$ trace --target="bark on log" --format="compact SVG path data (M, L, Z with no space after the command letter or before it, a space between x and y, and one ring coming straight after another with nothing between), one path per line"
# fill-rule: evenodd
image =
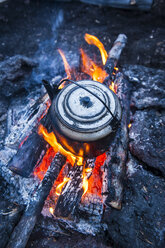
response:
M120 100L122 108L122 117L120 126L113 143L112 144L107 154L108 172L107 176L108 178L108 193L107 197L104 198L104 203L113 207L117 209L121 209L121 204L123 192L123 181L125 173L125 165L127 160L128 150L128 126L129 122L130 102L130 91L129 82L124 78L122 73L118 72L115 82L116 83L118 87L117 94Z
M127 36L124 34L119 34L113 45L113 46L109 52L108 58L106 63L105 65L105 69L110 76L111 77L113 71L117 64L120 57L122 51L126 44L127 40Z
M70 179L63 188L60 196L59 196L57 204L54 212L56 216L61 217L67 217L72 213L73 213L75 209L78 205L81 200L81 199L83 192L83 169L84 165L78 166L76 163L75 165L70 171L68 175L68 179L69 177ZM91 168L90 172L87 172L86 175L87 180L89 179L92 174L92 171L95 165L95 159L88 159L86 163L85 168Z
M20 221L16 227L15 228L12 234L9 242L7 246L7 248L24 248L26 245L32 231L36 223L38 215L39 215L44 205L44 203L51 189L54 182L57 178L59 173L66 161L65 157L59 153L57 153L53 161L48 169L44 178L39 186L37 191L31 200L26 209Z

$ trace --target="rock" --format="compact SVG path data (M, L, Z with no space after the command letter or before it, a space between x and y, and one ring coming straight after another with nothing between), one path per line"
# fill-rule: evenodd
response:
M23 81L21 80L24 79L25 79L27 75L31 72L32 68L36 66L37 64L35 61L24 56L20 55L16 55L7 59L2 62L0 62L0 88L1 94L7 97L8 97L19 91L21 91L25 86Z
M130 158L130 160L127 165L128 169L128 178L127 183L125 187L125 193L121 211L113 209L106 210L104 218L105 221L108 225L108 238L112 240L113 247L122 248L146 248L146 247L150 248L154 247L159 248L165 248L165 200L165 179L160 178L145 170L143 168L134 158Z
M159 111L152 109L153 110L137 111L136 111L135 115L134 113L132 126L131 126L129 135L130 141L129 147L132 154L137 157L140 161L144 162L149 167L157 169L164 177L165 175L165 165L164 161L165 155L165 120L165 110Z
M1 147L4 141L5 136L6 132L6 126L7 112L9 103L6 98L5 98L2 96L0 96L0 147Z
M152 108L165 108L165 82L164 84L165 76L165 71L161 70L158 70L137 65L131 65L129 66L125 66L124 69L124 74L128 77L131 82L132 80L133 90L131 100L131 106L132 106L138 109Z

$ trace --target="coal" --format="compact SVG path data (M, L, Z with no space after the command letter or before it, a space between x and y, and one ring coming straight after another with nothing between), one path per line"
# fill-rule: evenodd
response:
M128 178L127 183L125 187L125 196L124 196L122 209L120 211L113 209L107 209L104 216L104 220L108 225L108 232L107 239L111 240L111 244L113 244L113 247L121 248L125 248L154 247L161 248L165 247L165 201L164 202L165 194L165 180L143 169L142 165L132 157L127 165Z
M10 57L2 62L0 62L0 88L1 94L7 97L12 96L12 95L25 89L25 86L23 81L22 80L26 78L26 77L32 70L37 64L36 61L25 56L20 55L16 55L12 57Z
M164 150L165 144L165 117L164 119L165 114L165 110L156 110L152 109L150 110L140 111L136 111L136 112L133 117L133 121L132 126L131 126L129 135L130 139L130 143L129 145L131 153L135 156L141 161L144 162L147 167L155 169L163 176L165 177L165 166L164 162L165 154L165 148Z
M132 65L128 66L125 66L123 70L125 75L128 76L129 79L133 89L132 90L131 102L131 106L137 108L137 109L154 108L165 108L165 86L164 82L165 76L165 71L161 70L157 70L152 68L148 68L143 66L137 65Z

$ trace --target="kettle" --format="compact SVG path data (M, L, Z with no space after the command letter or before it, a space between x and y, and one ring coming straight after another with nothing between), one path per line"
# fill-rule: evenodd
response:
M90 80L81 80L76 82L68 79L63 79L60 83L54 90L44 79L44 85L51 99L50 116L53 130L59 143L63 146L63 148L77 156L82 156L85 158L95 157L107 151L114 137L121 118L121 106L118 98L114 92L105 85L96 81ZM70 83L62 89L59 89L60 84L65 81L69 81Z

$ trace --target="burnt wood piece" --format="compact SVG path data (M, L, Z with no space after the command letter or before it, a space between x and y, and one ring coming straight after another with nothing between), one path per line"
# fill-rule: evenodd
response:
M33 229L36 223L38 217L44 205L44 203L50 191L62 168L66 161L65 157L59 153L57 153L46 173L36 192L32 198L25 211L20 221L16 227L15 228L12 234L9 242L7 246L7 248L23 248L25 247Z
M21 214L23 210L23 206L21 206L15 203L10 202L5 199L0 197L0 246L1 248L5 248L9 240L11 234L15 226L18 222L21 216Z
M43 158L49 146L47 142L39 135L37 131L38 129L36 126L32 131L28 137L26 137L20 146L16 155L12 158L8 164L8 168L15 173L20 175L23 177L29 177L31 173L32 173L35 166L39 165ZM47 114L41 121L47 128L50 126L49 115Z
M106 197L104 198L105 204L109 205L117 209L121 209L121 204L123 192L123 181L125 173L125 167L127 159L128 151L128 130L130 107L130 92L129 81L128 81L124 78L123 74L119 72L116 77L115 83L118 87L117 92L118 97L119 97L122 108L122 117L120 125L113 143L111 145L108 154L107 152L108 174L105 176L108 176L108 194L106 199Z
M110 160L111 156L110 158L110 153L109 150L106 154L106 159L103 165L102 170L102 190L101 194L102 192L102 197L103 203L105 203L109 193L109 172Z
M78 205L80 201L84 191L83 188L83 169L84 165L80 165L80 166L75 163L75 164L70 171L68 175L68 179L69 177L70 179L63 188L61 193L58 199L55 210L55 215L59 217L67 217L72 213L73 213L75 209ZM85 174L87 179L88 180L92 174L93 169L95 165L95 159L88 159L85 165L85 168L91 168L91 170Z
M113 45L113 46L109 52L107 61L105 65L105 69L110 76L111 77L112 75L113 70L114 72L114 66L115 68L120 57L122 51L126 44L127 40L127 36L124 34L119 34Z

